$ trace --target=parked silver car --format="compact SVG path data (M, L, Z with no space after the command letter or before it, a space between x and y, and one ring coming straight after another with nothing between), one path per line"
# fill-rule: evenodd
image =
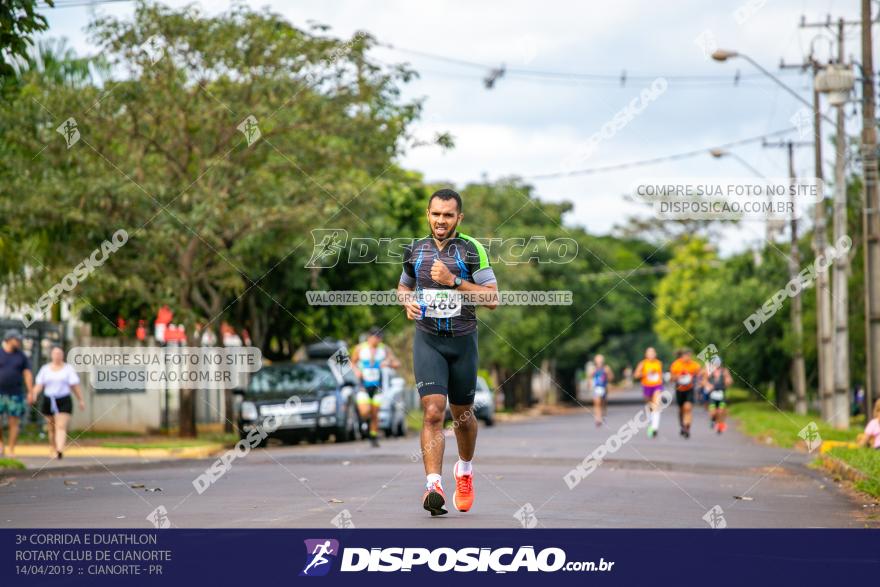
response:
M379 429L384 431L386 437L405 436L407 432L407 415L408 409L405 395L412 391L406 388L404 378L397 376L391 376L386 378L387 383L382 394L382 402L379 409Z

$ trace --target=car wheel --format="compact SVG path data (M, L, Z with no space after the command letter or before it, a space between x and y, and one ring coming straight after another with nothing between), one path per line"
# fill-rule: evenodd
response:
M253 448L266 448L268 440L268 436L265 438L260 439L257 443L253 445ZM240 440L246 442L244 443L249 444L249 441L245 432L240 430L239 435Z
M337 428L335 435L337 442L346 442L355 440L357 436L357 429L359 425L359 419L354 404L350 401L346 409L344 421L341 427Z
M395 431L395 435L399 437L405 437L407 433L407 424L406 413L400 420L397 426Z
M395 422L398 417L398 410L393 407L391 409L391 413L389 417L389 422L388 426L384 431L386 438L391 438L396 435L396 426Z
M484 418L485 425L490 427L494 425L495 421L494 419L494 415L491 414Z

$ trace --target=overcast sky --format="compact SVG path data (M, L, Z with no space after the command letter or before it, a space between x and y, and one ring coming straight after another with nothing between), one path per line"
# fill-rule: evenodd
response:
M430 146L410 151L401 163L422 172L428 180L448 180L459 185L487 176L492 179L513 174L529 176L654 158L718 145L792 127L791 119L803 106L742 60L719 63L706 58L702 47L713 41L720 47L738 50L777 73L780 60L800 64L819 30L799 28L800 19L824 20L827 14L858 19L856 0L670 0L628 0L577 2L532 1L434 2L321 0L250 2L256 7L268 5L300 27L312 20L328 24L335 33L346 38L361 29L396 47L509 68L559 72L638 76L621 87L619 83L509 75L499 80L491 91L483 87L484 70L389 49L376 50L375 57L384 62L409 62L422 76L405 89L408 97L425 97L425 117L415 130L427 137L435 130L447 130L455 137L456 149L446 152ZM567 224L586 226L591 233L605 233L638 208L621 199L634 182L647 178L751 176L734 158L714 159L708 155L654 165L574 177L532 180L542 200L570 200L576 207ZM90 7L45 9L51 27L45 36L64 37L80 53L95 52L82 30L94 12L124 16L132 13L134 3L122 2ZM669 87L613 136L584 157L583 145L658 76L667 80ZM731 149L769 178L787 176L785 151L752 145ZM726 236L721 249L730 252L757 242L764 229L754 223ZM781 79L810 100L810 75L783 71ZM797 174L814 176L811 150L804 148L797 155ZM848 30L847 53L858 57L859 29ZM198 3L211 14L226 9L228 1L206 0ZM827 58L828 41L815 42L818 57ZM677 76L723 76L716 80L694 82ZM831 176L831 149L825 148L826 176ZM848 123L852 133L858 132L859 116L851 116ZM745 78L734 86L735 71Z

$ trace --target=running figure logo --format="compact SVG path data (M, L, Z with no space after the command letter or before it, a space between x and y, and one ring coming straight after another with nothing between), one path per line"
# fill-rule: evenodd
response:
M149 521L158 529L171 528L171 522L168 516L167 510L162 504L157 507L145 518Z
M723 529L727 527L727 523L724 514L723 510L720 505L715 505L703 515L702 519L708 523L711 528L716 529Z
M314 229L311 231L314 242L313 252L305 268L331 268L336 266L340 259L341 254L345 248L348 240L348 232L344 229Z
M822 439L817 427L816 423L811 421L808 425L801 429L797 436L801 437L805 442L808 450L808 452L812 452L822 446Z
M305 544L307 555L306 565L299 576L324 576L330 571L332 561L339 553L339 544L337 540L331 539L305 539Z
M66 144L68 150L80 140L80 134L76 120L72 117L64 121L61 125L56 128L56 132L62 135Z
M252 115L248 115L236 128L245 136L248 146L250 146L261 138L261 132L258 126L257 119Z

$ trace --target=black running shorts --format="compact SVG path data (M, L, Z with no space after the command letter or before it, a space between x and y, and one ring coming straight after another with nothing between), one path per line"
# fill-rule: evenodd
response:
M473 404L476 384L478 361L477 331L461 336L439 336L416 329L413 348L414 370L417 388L421 397L434 394L447 395L450 404L468 406Z
M678 406L681 406L685 403L694 403L694 389L682 391L676 390L676 401Z

